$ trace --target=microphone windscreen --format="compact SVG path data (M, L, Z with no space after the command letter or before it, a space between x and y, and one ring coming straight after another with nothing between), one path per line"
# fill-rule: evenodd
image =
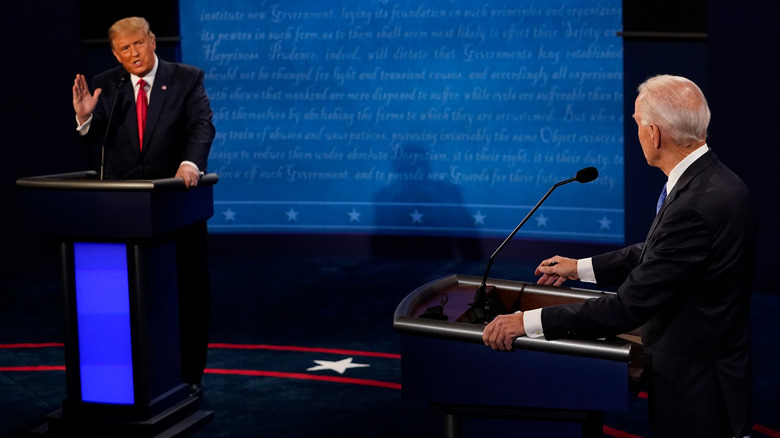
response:
M590 182L594 180L598 177L598 170L594 167L588 167L580 170L576 173L575 180L581 183L586 183Z

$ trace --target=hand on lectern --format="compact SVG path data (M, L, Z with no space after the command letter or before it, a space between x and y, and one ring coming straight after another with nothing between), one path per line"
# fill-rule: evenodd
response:
M525 335L525 331L522 312L517 313L498 315L487 325L483 331L483 341L485 345L495 350L500 350L507 351L512 350L514 341L517 337Z
M187 164L182 163L175 174L175 178L182 178L185 183L185 187L188 189L197 186L200 178L201 174L194 166Z
M543 261L535 270L535 275L541 275L536 284L559 286L567 280L578 280L579 278L577 267L577 260L569 258L561 257L557 255L549 259Z

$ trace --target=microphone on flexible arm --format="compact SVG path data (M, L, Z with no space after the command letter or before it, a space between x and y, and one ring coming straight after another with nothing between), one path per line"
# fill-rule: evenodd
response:
M491 307L491 300L486 291L486 284L491 267L494 260L497 255L556 188L563 185L576 181L580 183L587 183L595 180L598 176L598 170L594 167L588 167L580 170L576 173L575 177L559 182L552 186L548 191L526 216L520 223L495 251L491 256L488 262L487 268L481 283L476 292L472 306L470 322L485 324L491 321L498 315Z
M116 88L112 104L110 111L102 145L101 146L101 152L100 171L99 180L104 180L104 173L105 151L107 141L113 114L116 104L118 93L121 87L128 79L128 74L122 74L119 78L119 83Z

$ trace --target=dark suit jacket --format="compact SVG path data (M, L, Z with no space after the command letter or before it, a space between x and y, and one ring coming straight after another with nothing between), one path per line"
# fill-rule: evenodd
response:
M129 75L121 65L95 76L93 88L102 88L88 136L96 145L102 143L115 94L116 102L106 141L105 174L107 179L152 179L173 177L182 161L191 161L205 172L210 147L216 131L211 121L212 113L203 83L204 75L201 69L183 64L167 62L158 58L160 64L153 84L148 111L142 152L139 145L133 84L130 84Z
M196 67L163 61L158 58L159 64L150 97L142 151L139 144L136 110L133 85L129 81L130 76L121 65L95 76L93 88L103 88L86 138L99 150L107 131L104 174L107 180L173 178L182 161L192 161L205 173L209 151L216 132L211 120L212 112L204 86L204 73ZM183 381L191 384L200 383L206 362L210 295L208 275L207 227L204 220L178 230L175 236L177 253L182 375ZM116 104L109 124L109 117L116 95Z
M725 397L732 423L749 422L751 381L749 353L749 310L756 242L755 219L749 193L741 179L724 166L710 150L683 173L653 222L645 242L594 257L593 264L598 286L620 285L617 294L575 305L554 306L542 309L542 322L547 339L597 337L617 334L642 326L642 337L651 367L670 367L681 372L676 378L683 379L697 366L715 371L716 376L710 384L718 399Z

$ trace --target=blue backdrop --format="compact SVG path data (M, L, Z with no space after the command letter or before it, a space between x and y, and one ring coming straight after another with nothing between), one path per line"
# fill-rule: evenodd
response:
M507 235L553 183L572 177L580 167L596 166L601 175L594 183L561 187L518 234L528 237L621 244L624 240L623 115L623 78L620 1L498 1L487 4L474 1L310 1L282 2L188 0L180 4L183 61L204 69L217 132L208 168L220 176L210 231L252 233L316 232L495 237Z

